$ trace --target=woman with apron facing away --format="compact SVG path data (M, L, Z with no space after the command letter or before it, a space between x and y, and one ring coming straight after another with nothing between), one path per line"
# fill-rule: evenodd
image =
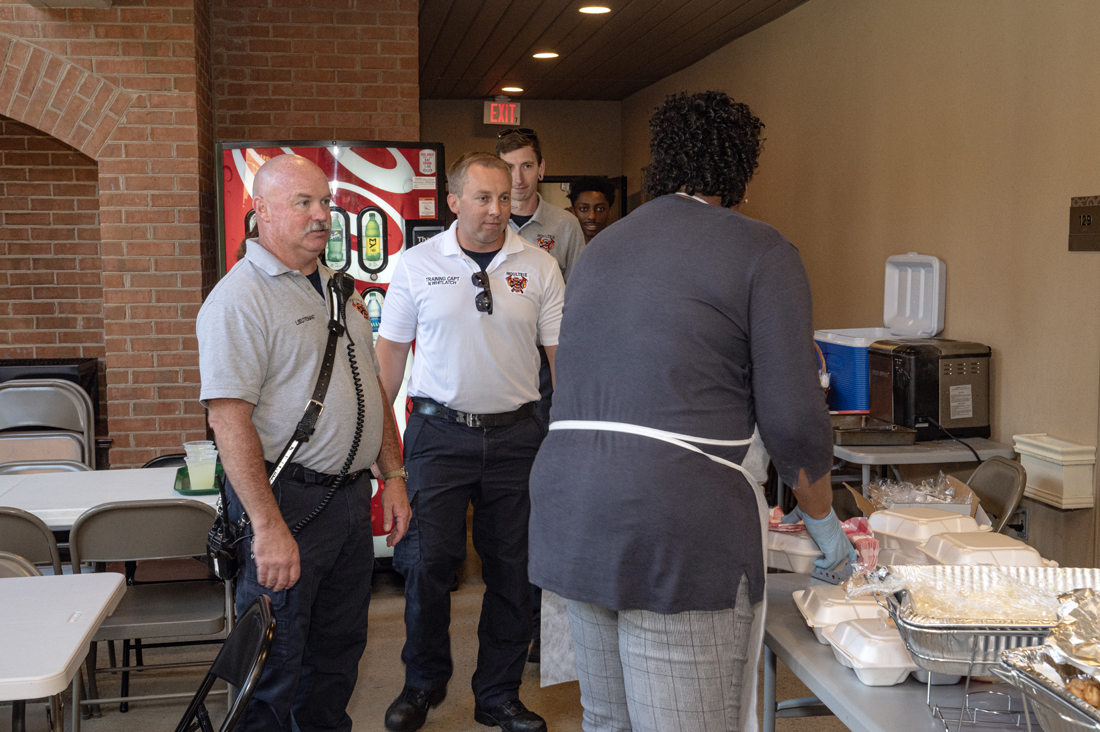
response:
M820 565L831 568L856 555L831 507L831 428L813 349L810 287L797 250L774 228L736 212L757 163L763 126L747 107L716 91L668 98L650 120L652 162L647 171L646 190L656 198L594 237L575 267L566 291L550 429L531 472L530 577L533 583L566 599L587 732L756 730L756 671L763 635L767 509L756 481L741 465L756 427L784 482L793 486L810 534L825 553ZM543 667L554 659L548 632L555 621L544 600Z

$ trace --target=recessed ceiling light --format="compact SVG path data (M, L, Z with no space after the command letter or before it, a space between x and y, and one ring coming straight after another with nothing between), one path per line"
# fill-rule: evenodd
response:
M558 53L550 52L545 52L541 53L537 53L533 54L533 58L540 59L547 59L556 58L560 55Z
M523 88L512 86L502 87L502 91L507 92L518 93L523 92Z
M587 6L579 9L579 12L589 14L602 14L610 12L610 8L602 6Z

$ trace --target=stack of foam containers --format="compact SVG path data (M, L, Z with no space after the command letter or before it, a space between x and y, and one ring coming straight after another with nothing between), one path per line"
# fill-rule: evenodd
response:
M843 412L869 412L869 364L868 349L876 341L895 338L932 337L940 333L944 326L946 282L946 265L936 257L912 253L890 256L886 261L882 328L864 328L815 331L814 338L822 351L830 377L829 410Z
M902 682L913 671L917 670L898 630L888 618L877 617L847 621L825 630L824 634L832 648L835 658L841 665L852 668L860 682L869 686L891 686Z
M885 614L872 595L866 595L848 599L844 585L813 585L804 590L800 590L793 593L795 604L820 643L828 645L829 641L825 637L825 631L850 620L875 618Z
M767 567L776 569L804 574L812 573L815 569L814 561L824 555L807 531L802 531L790 533L786 532L768 531L768 556Z
M913 564L924 565L930 563L928 555L920 551L920 546L933 536L945 533L974 532L990 532L989 526L979 526L972 516L938 509L921 507L885 509L872 513L869 520L872 529L880 544L879 565L900 564Z
M917 548L925 555L931 564L946 565L988 565L1006 567L1058 567L1057 561L1043 559L1037 550L1018 540L1001 534L981 531L977 532L943 533L934 535Z

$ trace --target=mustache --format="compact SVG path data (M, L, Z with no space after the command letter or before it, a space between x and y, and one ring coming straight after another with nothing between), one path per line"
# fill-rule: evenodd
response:
M327 221L315 221L305 230L305 234L322 231L329 231L331 227L331 222Z

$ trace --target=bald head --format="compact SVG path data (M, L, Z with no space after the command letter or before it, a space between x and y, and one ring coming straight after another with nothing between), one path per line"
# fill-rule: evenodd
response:
M331 223L330 205L331 197L328 180L324 173L315 163L300 155L278 155L262 165L255 175L252 194L257 217L260 243L288 267L310 275L316 268L316 258L325 248Z
M301 156L292 154L285 154L276 156L265 162L255 174L253 184L253 198L263 197L268 193L289 182L288 178L305 175L313 174L325 177L323 172L315 163Z

